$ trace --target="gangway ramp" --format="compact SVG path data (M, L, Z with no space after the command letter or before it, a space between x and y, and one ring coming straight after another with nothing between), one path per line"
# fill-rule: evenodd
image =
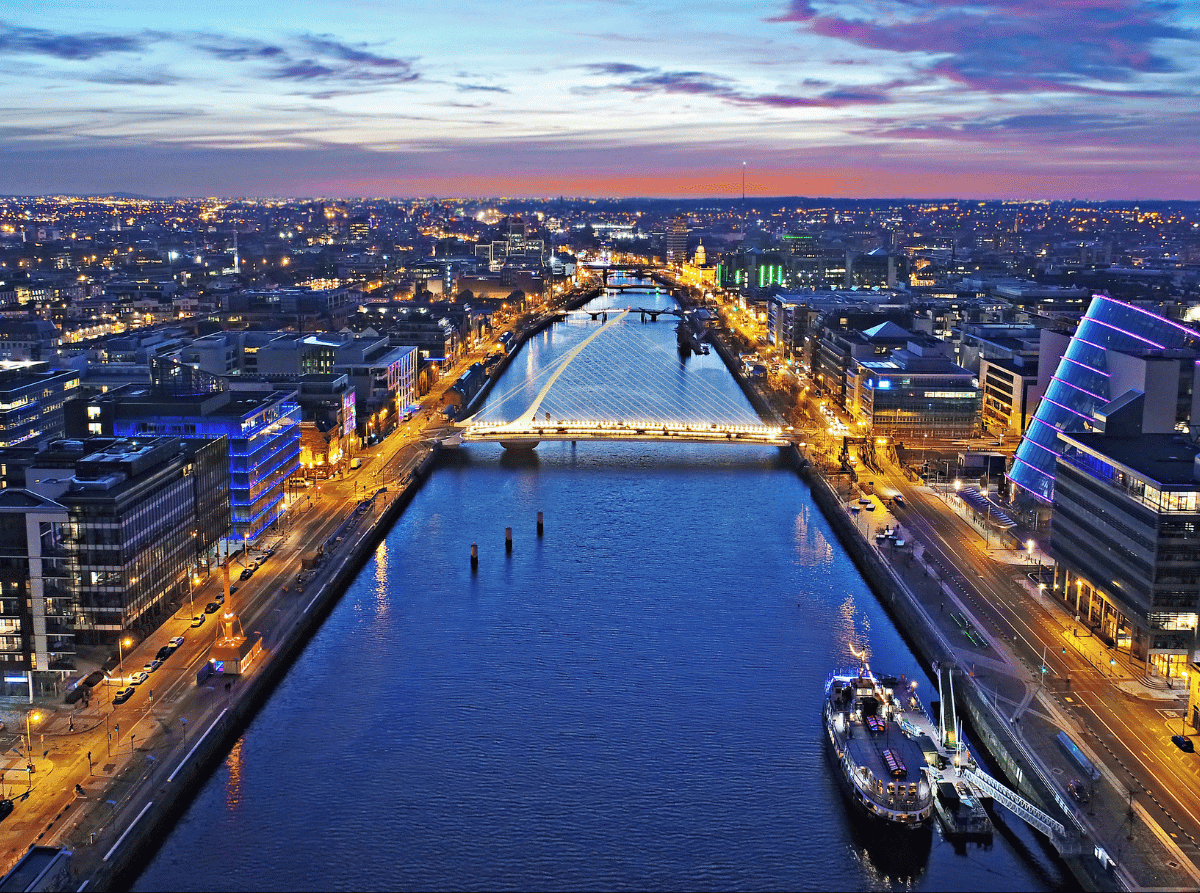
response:
M941 746L948 751L957 751L959 747L959 728L955 700L953 682L953 667L948 665L942 665L937 667L938 677L938 688L940 701L939 714L939 730Z
M1064 825L1007 787L977 768L967 767L962 770L963 776L977 789L986 793L1028 824L1040 831L1050 839L1060 855L1067 856L1077 854L1083 850L1083 842L1069 835Z

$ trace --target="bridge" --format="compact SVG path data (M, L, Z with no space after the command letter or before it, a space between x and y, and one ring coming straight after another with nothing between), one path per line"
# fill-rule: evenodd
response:
M643 326L628 325L633 314L679 314L678 309L615 309L577 312L568 317L567 325L591 327L593 320L601 324L538 374L536 379L518 383L510 392L496 396L486 411L464 420L456 429L463 442L498 442L511 449L531 449L542 441L641 441L719 443L734 445L787 447L794 444L792 429L763 423L746 403L706 380L704 374L683 374L679 356L646 335ZM655 353L675 375L646 375L631 388L628 381L612 381L613 370L627 368L630 357L646 356Z

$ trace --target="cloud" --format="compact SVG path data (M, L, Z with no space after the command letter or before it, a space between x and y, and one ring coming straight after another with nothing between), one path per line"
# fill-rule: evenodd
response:
M278 59L287 56L287 51L281 46L256 40L219 35L203 34L192 37L192 44L195 48L216 58L230 62Z
M699 71L667 71L622 63L593 63L581 67L596 74L633 75L621 81L600 87L578 87L575 92L592 93L615 90L635 94L663 94L709 96L735 105L777 108L834 108L851 105L887 103L891 101L888 91L904 84L898 81L873 87L839 88L812 95L798 95L786 93L764 93L744 90L732 79L723 75ZM805 81L804 86L830 86L824 82Z
M141 51L156 38L148 33L133 35L83 33L79 34L58 33L42 29L15 26L4 22L0 22L0 53L15 55L40 55L67 61L85 61L112 53L128 53Z
M251 67L238 73L241 78L320 83L328 95L359 91L364 87L406 83L420 79L413 59L382 54L367 44L345 42L327 34L305 34L275 41L207 33L186 32L175 34L147 31L130 34L61 33L0 23L0 55L38 55L64 61L87 61L115 53L143 53L165 44L175 53L189 49L233 66L244 62ZM161 85L179 83L179 78L158 67L140 72L111 70L88 74L87 80L103 83L131 85Z
M484 92L507 93L511 92L508 88L492 85L473 84L463 83L455 83L456 89L462 92Z
M1175 24L1183 5L1172 0L960 0L956 3L933 0L866 0L854 8L805 0L791 0L787 12L767 21L791 24L812 35L845 41L868 49L922 54L932 61L918 64L928 76L943 77L968 88L993 93L1057 90L1068 92L1099 92L1152 75L1184 71L1177 59L1160 53L1162 41L1196 41L1196 32Z
M178 75L161 68L156 68L139 71L123 69L110 69L95 71L88 74L85 79L90 82L104 84L122 86L171 86L179 84L182 80Z
M1128 151L1144 157L1172 148L1185 150L1194 144L1194 135L1200 123L1200 115L1192 113L1179 115L1165 123L1161 117L1138 113L1120 114L1099 114L1082 112L1054 111L982 117L944 116L888 126L888 122L866 122L860 132L888 140L939 141L987 146L1043 147L1070 155Z

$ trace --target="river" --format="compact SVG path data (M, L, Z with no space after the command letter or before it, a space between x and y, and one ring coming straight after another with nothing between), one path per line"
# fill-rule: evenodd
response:
M820 703L826 674L848 663L850 642L868 642L878 670L929 679L837 543L804 484L773 447L580 442L543 444L532 454L507 453L496 445L471 445L447 454L270 699L180 818L133 888L137 890L505 889L1048 890L1070 885L1061 867L1015 819L1002 825L992 847L954 848L937 830L914 849L883 846L850 819L823 747ZM634 396L667 379L682 397L754 414L715 353L679 359L671 317L643 325L635 313L611 328L643 347L631 352L599 348L588 377L565 371L544 406L560 414L573 401L619 388ZM524 347L487 402L493 418L538 389L539 376L603 323L582 317L557 324ZM597 299L595 306L671 306L668 297L647 293ZM479 543L479 571L470 571L470 544ZM504 527L514 527L514 552L504 550ZM545 536L536 536L537 512L545 513Z

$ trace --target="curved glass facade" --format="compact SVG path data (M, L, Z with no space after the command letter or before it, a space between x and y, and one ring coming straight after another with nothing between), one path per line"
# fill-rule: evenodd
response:
M1200 347L1200 333L1144 309L1097 294L1072 337L1023 439L1017 449L1007 477L1024 490L1048 503L1052 501L1056 460L1062 450L1057 439L1059 432L1080 433L1093 418L1093 410L1122 395L1110 393L1107 351L1138 353L1150 350L1171 350Z

